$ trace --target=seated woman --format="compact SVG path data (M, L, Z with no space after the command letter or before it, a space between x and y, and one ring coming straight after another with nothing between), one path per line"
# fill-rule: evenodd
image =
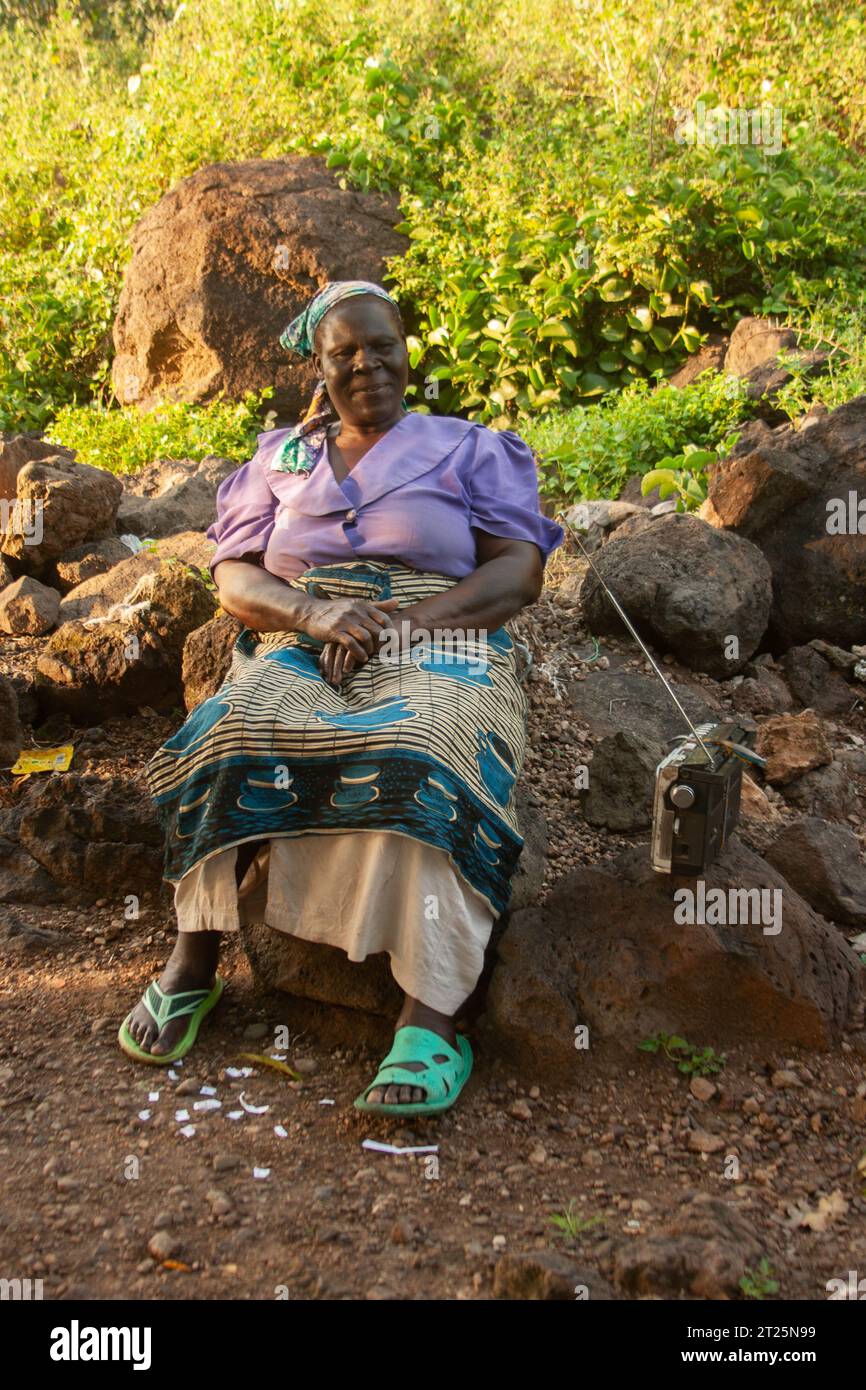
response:
M539 597L547 555L565 539L562 529L540 513L534 457L516 433L406 410L408 353L398 305L382 288L368 281L326 284L280 338L281 345L311 360L321 380L300 424L259 434L257 453L219 488L211 567L222 607L244 623L225 684L198 707L148 764L148 779L166 834L166 880L174 884L179 936L169 963L119 1029L120 1046L140 1062L165 1064L184 1055L223 989L217 966L220 935L250 921L342 948L352 961L385 950L405 999L388 1057L355 1106L384 1113L423 1113L452 1105L471 1071L472 1052L453 1020L478 980L493 922L506 908L521 845L513 794L525 753L527 703L508 620Z

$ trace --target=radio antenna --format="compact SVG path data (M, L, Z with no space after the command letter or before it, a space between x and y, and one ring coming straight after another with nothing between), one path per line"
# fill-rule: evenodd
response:
M708 762L713 763L713 757L674 691L652 656L620 603L595 565L590 555L561 511L557 515L577 543L609 598L630 632L635 639L691 731L707 758Z

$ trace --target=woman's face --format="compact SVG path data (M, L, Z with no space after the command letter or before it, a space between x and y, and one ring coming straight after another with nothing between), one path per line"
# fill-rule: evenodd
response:
M385 430L402 415L401 405L408 380L408 355L405 338L395 313L387 302L375 296L359 295L342 301L324 316L316 332L312 362L318 374L324 378L330 399L341 420L348 425L380 425Z

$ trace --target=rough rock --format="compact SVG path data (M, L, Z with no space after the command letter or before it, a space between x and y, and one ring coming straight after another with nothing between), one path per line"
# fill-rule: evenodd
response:
M241 399L246 391L274 386L273 407L288 417L297 417L315 382L313 367L281 349L278 337L314 293L328 281L355 278L381 282L387 258L405 251L408 239L392 230L401 217L396 197L339 187L339 177L320 157L290 156L208 165L178 183L144 214L131 233L132 249L113 332L115 353L111 376L119 401L148 409L158 398L202 402L224 391L228 399Z
M781 676L775 671L765 666L759 666L749 663L744 672L744 679L732 692L732 704L736 711L752 715L785 713L792 709L793 703L791 693Z
M164 839L152 801L145 788L126 777L96 779L68 772L36 782L25 799L19 830L22 847L45 869L63 900L90 902L114 892L119 906L130 892L138 896L161 887Z
M646 828L651 824L655 771L664 753L663 744L625 731L606 736L596 745L588 771L588 787L580 793L583 816L592 824L619 831L630 831Z
M527 1301L575 1301L576 1297L587 1298L591 1301L608 1300L613 1296L610 1287L595 1271L579 1265L562 1253L547 1250L509 1253L500 1257L495 1265L493 1292L494 1298Z
M0 592L13 582L14 576L12 571L4 560L0 557Z
M590 552L596 550L603 542L607 535L633 514L642 514L644 509L635 503L621 500L598 500L579 503L570 507L564 516L569 526L579 533L584 548Z
M759 318L747 316L739 320L732 332L724 363L725 371L731 374L743 376L755 368L775 360L780 350L795 350L797 346L797 336L793 329L776 327L767 321Z
M767 852L767 858L814 909L832 921L858 927L866 927L866 868L858 839L847 827L831 824L819 817L805 816L788 824Z
M125 490L118 509L117 528L120 533L152 538L161 538L188 531L206 531L216 517L216 494L220 483L239 467L237 461L217 456L208 456L199 462L188 460L159 460L125 481Z
M684 731L683 720L657 676L612 668L592 671L585 680L569 682L568 692L575 720L589 727L594 738L625 730L635 735L663 744ZM681 682L671 681L671 686L693 723L709 722L719 717L721 710L710 705L704 694Z
M145 704L158 708L180 703L183 644L189 633L214 617L215 597L198 576L181 564L165 561L155 573L145 573L117 609L104 616L66 623L50 638L37 660L37 683L41 708L46 711L59 710L90 723L111 714L132 712Z
M849 766L835 758L829 765L821 766L781 787L786 800L803 812L812 814L831 821L843 821L863 804L863 793L858 788Z
M798 704L802 707L815 709L821 715L832 716L849 710L854 702L854 696L846 681L813 646L809 645L790 648L784 655L781 662L787 685Z
M717 334L710 334L706 343L687 359L683 365L666 380L668 385L677 388L682 388L690 384L706 371L718 372L722 370L728 348L728 341L724 336Z
M6 439L0 440L0 498L11 500L17 497L17 479L20 471L26 463L60 456L70 460L74 459L74 452L59 445L25 435L19 435Z
M60 605L60 623L105 616L115 604L122 602L144 575L157 573L163 560L176 559L197 569L206 569L215 547L201 532L184 532L157 541L152 547L145 547L132 556L127 550L127 558L103 574L84 581L66 594Z
M50 631L57 621L60 604L60 594L55 590L48 587L29 575L23 575L0 592L0 630L12 635L41 635Z
M280 990L295 997L391 1018L400 1011L402 996L392 977L387 954L374 955L361 962L350 962L343 951L323 944L307 942L256 922L242 925L241 937L255 973L266 988ZM524 785L518 782L515 794L518 820L525 843L512 883L512 891L508 911L494 924L488 951L491 966L496 944L512 915L534 900L543 886L547 841L546 823L540 811L532 805ZM470 1013L484 992L489 972L487 966L477 989L466 1007Z
M243 625L228 614L220 612L208 622L191 632L184 645L182 667L185 709L190 712L199 704L217 693L228 675L234 646Z
M23 743L23 733L19 717L18 697L14 685L7 677L0 675L0 768L11 766L16 760Z
M129 559L132 552L118 537L109 536L99 541L83 542L59 558L49 570L46 577L64 595L83 582L106 573L116 565Z
M578 1080L582 1053L575 1043L575 1028L588 1026L590 1047L605 1042L628 1049L656 1032L676 1033L718 1047L727 1043L828 1048L847 1030L862 1027L863 983L859 962L838 931L817 915L775 869L734 837L703 877L706 894L721 888L727 904L743 907L743 898L730 898L730 891L767 890L762 900L753 895L752 908L763 908L758 920L720 925L680 922L683 887L696 892L696 880L657 874L651 869L648 845L639 845L596 867L578 867L556 883L546 900L514 915L501 940L487 998L486 1026L498 1047L516 1062L569 1084ZM781 924L773 915L781 902Z
M699 514L712 525L751 538L765 554L773 573L773 604L770 617L770 637L779 651L818 638L845 649L866 641L866 548L862 532L850 526L849 497L866 497L866 394L814 419L808 429L787 427L768 432L767 441L746 454L736 452L710 469L707 500ZM837 533L834 520L835 503L845 503L845 524Z
M612 1277L621 1293L635 1297L733 1299L741 1296L740 1280L748 1266L756 1269L764 1252L758 1242L750 1216L721 1199L706 1193L698 1193L683 1208L680 1214L656 1233L619 1242L614 1252Z
M767 781L774 785L782 785L790 782L811 770L830 763L832 756L821 719L813 710L807 709L798 715L782 714L768 718L759 726L756 742L756 751L768 761L764 773Z
M666 513L634 535L624 536L622 527L600 551L595 564L639 631L663 651L673 651L686 665L723 679L737 673L755 652L766 629L772 596L770 568L758 548L739 536L735 546L717 546L718 538L734 539L731 533L716 530L689 513ZM594 633L622 632L623 624L592 569L585 576L580 597L588 625ZM726 656L726 644L732 635L738 639L738 656Z
M64 456L56 456L24 464L18 473L16 506L12 509L7 527L0 540L0 549L29 574L40 575L45 568L81 542L98 539L112 533L122 485L114 475L104 470L75 462Z

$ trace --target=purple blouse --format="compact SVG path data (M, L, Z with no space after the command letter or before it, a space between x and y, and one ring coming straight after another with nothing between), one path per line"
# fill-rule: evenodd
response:
M265 569L284 579L295 578L312 566L361 559L395 559L412 568L462 578L478 567L473 528L499 537L529 541L538 545L543 563L564 540L564 529L540 513L536 467L530 447L513 431L494 431L477 422L408 412L373 445L339 484L336 479L324 444L308 474L273 471L270 465L287 431L279 429L259 434L256 455L221 483L217 495L217 518L206 535L218 544L210 563L211 571L222 560L260 552Z

